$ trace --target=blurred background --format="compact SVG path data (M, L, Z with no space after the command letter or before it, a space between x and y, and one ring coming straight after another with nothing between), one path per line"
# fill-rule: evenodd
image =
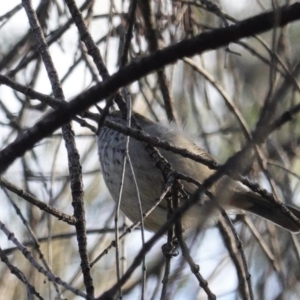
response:
M167 122L171 115L166 108L165 100L169 95L177 125L181 127L220 162L224 162L245 145L247 138L239 120L243 120L246 128L251 132L255 129L265 103L270 101L272 109L267 111L265 120L272 121L299 103L299 86L300 22L295 22L285 26L194 57L178 61L164 69L167 92L162 87L162 78L156 73L145 77L129 86L134 110L155 121ZM251 278L255 299L300 299L300 256L299 237L252 215L231 216L243 246ZM73 226L59 220L26 201L20 196L4 187L2 181L0 220L31 252L34 258L42 264L46 261L50 271L75 288L85 292L75 230ZM295 2L274 0L240 1L172 1L152 0L150 3L153 23L156 29L158 48L163 48L206 31L228 26L244 19ZM31 1L45 37L67 101L102 80L78 33L66 4L63 0ZM68 160L60 129L44 139L11 166L3 175L3 179L45 203L67 214L73 215ZM0 2L0 74L43 94L53 96L50 82L21 2L12 0ZM114 222L115 204L105 186L99 165L95 132L72 121L83 174L85 211L87 231L88 254L92 262L114 241ZM273 133L261 147L264 169L257 160L245 175L276 195L281 202L300 206L299 185L300 168L299 153L299 118L295 118ZM200 272L218 299L251 299L243 294L237 268L222 230L218 226L205 230L187 240L192 257L200 267ZM87 0L76 2L91 35L98 47L110 74L118 70L128 22L129 0ZM19 133L32 126L53 108L42 101L34 99L3 83L0 87L0 147L3 148L16 139ZM56 287L29 262L1 230L0 245L12 265L21 270L43 299L82 299L60 285ZM171 260L171 269L165 299L208 299L179 251L179 255ZM168 239L162 238L146 255L147 270L145 299L160 299L165 265L161 247ZM96 296L101 295L117 282L115 249L111 248L91 269ZM147 24L139 4L135 13L135 20L128 58L130 62L153 51L147 36ZM0 263L0 294L2 299L30 299L26 287L9 269L6 264ZM136 230L126 236L120 245L122 273L126 270L142 247L140 230ZM140 266L123 287L123 299L141 299L142 271ZM121 231L132 223L122 216ZM154 234L146 232L146 241ZM234 254L237 258L240 254L236 246ZM86 119L96 129L97 123ZM36 236L40 243L34 242L32 235ZM93 106L89 111L98 112Z

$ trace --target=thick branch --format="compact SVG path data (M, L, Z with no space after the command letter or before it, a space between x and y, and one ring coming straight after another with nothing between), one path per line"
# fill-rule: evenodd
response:
M278 18L274 16L274 12L269 12L245 20L230 26L203 33L191 39L182 41L134 62L120 70L104 82L100 83L81 94L63 108L54 111L45 116L44 118L31 128L22 134L12 143L5 148L0 153L0 173L4 172L16 158L22 156L26 151L31 149L37 142L49 135L64 124L70 121L75 115L84 111L94 104L114 93L121 87L127 85L152 72L174 62L186 56L191 56L224 46L239 39L251 36L271 29ZM283 26L293 21L300 19L300 2L278 10L280 22L276 23L279 26Z

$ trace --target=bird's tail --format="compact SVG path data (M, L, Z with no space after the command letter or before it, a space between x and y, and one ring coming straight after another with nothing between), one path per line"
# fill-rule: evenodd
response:
M271 203L270 202L254 192L248 191L249 192L244 192L236 195L233 200L231 204L235 207L239 208L259 216L267 220L272 222L281 227L292 232L296 233L300 231L300 225L295 221L286 213L284 213L280 207L275 204ZM291 212L294 216L300 219L300 210L297 208L292 206L286 205L286 206Z

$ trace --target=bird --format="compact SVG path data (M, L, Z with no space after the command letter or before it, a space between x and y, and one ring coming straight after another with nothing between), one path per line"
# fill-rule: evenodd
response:
M136 180L143 212L153 207L160 195L165 184L163 174L155 165L153 160L146 151L141 141L130 138L128 150L135 178L129 163L126 164L120 209L133 223L141 220L141 214L137 199ZM219 204L225 211L234 212L245 211L261 217L291 232L296 233L300 230L299 226L289 215L285 213L276 205L250 189L238 181L232 179L225 175L219 180L213 184L209 191L210 194L217 198ZM123 162L126 151L126 135L104 125L99 127L97 135L98 152L102 173L107 187L114 201L118 202L122 174ZM178 127L155 122L137 113L132 115L146 134L187 150L204 158L213 160L212 156L201 148ZM175 172L179 172L196 180L201 183L216 172L204 164L163 149L159 149L160 154L169 162ZM189 208L182 216L181 221L183 231L188 233L194 230L203 222L205 227L209 227L215 225L221 217L220 209L216 208L208 215L205 203L212 201L211 197L205 196L204 205L200 200ZM166 223L168 216L168 209L167 200L165 199L144 219L144 227L148 230L155 232ZM120 111L115 111L107 115L106 119L126 126L126 120L124 120ZM198 188L197 184L181 180L183 188L187 195L193 195ZM300 220L300 210L293 206L285 206ZM181 201L186 201L186 197L182 197Z

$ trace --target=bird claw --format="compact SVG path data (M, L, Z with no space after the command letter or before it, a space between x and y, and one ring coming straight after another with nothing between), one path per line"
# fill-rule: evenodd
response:
M171 243L167 243L161 246L163 247L161 247L163 255L167 257L174 257L178 256L179 252L176 250L177 244L177 242L172 241Z

